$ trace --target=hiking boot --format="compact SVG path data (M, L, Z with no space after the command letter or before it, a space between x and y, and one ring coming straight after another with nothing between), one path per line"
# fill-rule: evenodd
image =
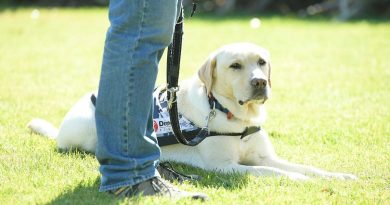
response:
M172 199L178 199L185 198L198 199L203 201L207 199L207 195L198 193L191 193L184 191L179 190L178 188L167 182L160 177L154 177L138 184L131 186L127 186L121 187L117 189L108 191L110 193L116 195L114 196L123 197L146 196L161 196L168 197Z
M157 169L160 174L162 178L171 182L177 181L179 183L183 183L185 180L192 181L200 180L201 177L197 175L187 175L177 172L169 162L161 162L157 167Z

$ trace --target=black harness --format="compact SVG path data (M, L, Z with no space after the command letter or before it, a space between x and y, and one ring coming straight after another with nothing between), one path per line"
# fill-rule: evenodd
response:
M159 123L162 123L162 121L159 121L157 112L158 113L164 112L157 110L162 108L155 105L164 104L168 103L164 97L165 91L164 89L160 91L158 89L154 95L156 96L162 96L162 98L154 97L154 109L155 113L153 115L154 127L157 137L159 146L165 146L175 144L179 144L171 128L167 133L160 133L156 130L158 130ZM219 136L223 135L226 136L240 136L240 140L247 136L256 132L260 131L262 129L259 127L253 126L251 127L247 127L243 132L237 133L226 133L211 131L207 133L206 137ZM185 134L186 138L190 141L197 137L197 136L202 129L197 126L192 122L190 122L196 129L186 129L186 127L180 131ZM210 109L217 109L222 112L229 111L225 108L215 99L209 99ZM93 93L90 98L93 105L96 106L97 97ZM183 116L179 114L181 120ZM172 126L171 122L168 126ZM156 102L159 101L161 102Z

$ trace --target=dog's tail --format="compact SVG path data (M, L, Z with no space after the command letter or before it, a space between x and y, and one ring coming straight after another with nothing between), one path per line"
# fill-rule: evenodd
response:
M32 132L45 136L51 139L56 139L58 134L58 129L49 122L42 119L34 119L30 121L27 126Z

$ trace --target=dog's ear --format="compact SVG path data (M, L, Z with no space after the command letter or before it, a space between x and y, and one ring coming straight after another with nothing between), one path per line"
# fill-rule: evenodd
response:
M271 89L271 63L269 60L268 65L268 80L269 86Z
M217 57L213 54L209 56L209 57L206 61L201 67L198 72L199 79L205 84L207 92L207 96L208 95L210 94L213 82L213 73L217 63L216 58Z

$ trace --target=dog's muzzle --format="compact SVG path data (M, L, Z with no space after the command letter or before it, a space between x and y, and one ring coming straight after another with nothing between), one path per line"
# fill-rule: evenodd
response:
M268 98L268 91L267 84L268 84L267 80L259 78L255 78L251 80L252 93L252 97L249 98L245 100L240 100L237 102L241 105L244 105L245 103L250 102L262 104L266 103L265 102Z

